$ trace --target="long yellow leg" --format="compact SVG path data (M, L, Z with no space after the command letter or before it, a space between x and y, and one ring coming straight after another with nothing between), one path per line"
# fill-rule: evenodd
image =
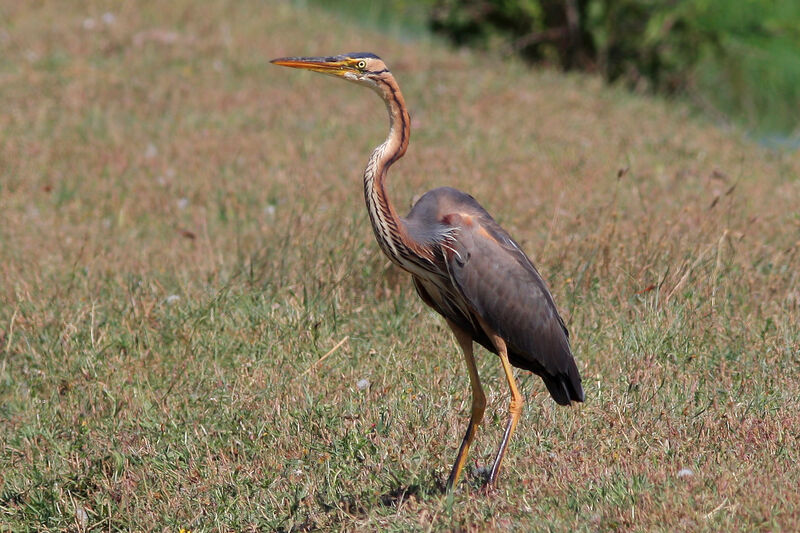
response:
M446 489L449 493L457 483L466 460L469 448L475 437L479 425L483 417L486 404L485 395L482 388L473 354L473 344L471 335L448 320L448 324L452 330L464 354L469 374L472 393L472 404L470 421L447 483Z
M499 470L509 441L514 432L522 411L524 400L517 388L512 369L508 359L506 344L503 339L489 330L487 330L490 338L496 347L503 366L504 372L510 388L512 397L509 409L509 419L494 463L489 476L488 485L491 487L495 485Z

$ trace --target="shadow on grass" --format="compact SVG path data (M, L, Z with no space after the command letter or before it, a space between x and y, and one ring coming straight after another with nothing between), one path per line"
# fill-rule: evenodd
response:
M396 480L391 489L379 497L380 504L387 507L397 507L409 499L426 500L432 498L437 498L447 494L446 478L431 473L426 483L405 484ZM465 489L476 491L486 490L489 478L490 469L485 467L477 467L463 476L459 484Z
M381 505L388 507L398 507L405 501L411 498L420 499L425 499L430 493L430 491L423 491L419 484L413 484L409 485L397 485L379 497ZM437 488L440 482L436 481Z
M446 478L431 473L426 483L405 484L396 480L391 489L379 497L380 504L387 507L397 507L409 499L425 500L440 497L447 494ZM465 489L476 491L483 491L487 490L490 472L490 467L474 467L469 473L465 472L459 484Z
M410 499L426 500L432 497L438 497L444 493L445 484L440 480L432 475L426 483L404 483L398 480L391 484L389 489L375 497L370 498L363 495L352 494L342 496L338 502L338 507L347 513L356 516L366 516L373 506L397 508ZM333 509L330 505L323 505L326 509Z

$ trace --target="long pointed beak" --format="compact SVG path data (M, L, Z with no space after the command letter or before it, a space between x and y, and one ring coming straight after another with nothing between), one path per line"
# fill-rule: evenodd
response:
M342 76L348 69L348 63L339 57L287 57L285 58L279 58L271 60L271 63L281 66L310 70L326 74Z

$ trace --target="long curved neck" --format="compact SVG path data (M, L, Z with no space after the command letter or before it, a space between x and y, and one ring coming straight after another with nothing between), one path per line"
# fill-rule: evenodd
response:
M385 182L388 169L392 164L405 154L409 142L410 132L410 120L402 94L393 76L388 71L376 80L374 88L385 101L390 121L390 129L386 140L373 151L364 172L364 188L365 198L373 230L380 246L386 255L401 267L408 269L409 246L413 244L409 240L403 223L386 193Z

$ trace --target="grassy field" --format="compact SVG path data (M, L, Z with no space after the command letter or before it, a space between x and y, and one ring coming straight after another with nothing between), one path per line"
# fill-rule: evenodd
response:
M757 148L737 133L703 125L684 108L602 87L596 79L525 69L520 64L449 50L428 39L401 41L347 23L322 11L281 2L176 0L172 2L1 2L0 7L0 439L0 530L159 531L311 530L800 531L800 155ZM440 493L469 417L469 383L462 358L444 323L416 298L408 278L378 252L363 204L360 175L368 153L386 134L385 109L373 93L346 83L268 65L273 56L375 51L393 67L411 108L414 128L409 154L391 170L391 195L403 212L415 196L446 184L470 192L524 245L548 281L570 329L587 396L584 406L557 408L536 376L518 374L527 403L495 493L483 494L477 468L490 462L501 435L509 397L496 356L477 353L489 405L462 483L451 499Z

